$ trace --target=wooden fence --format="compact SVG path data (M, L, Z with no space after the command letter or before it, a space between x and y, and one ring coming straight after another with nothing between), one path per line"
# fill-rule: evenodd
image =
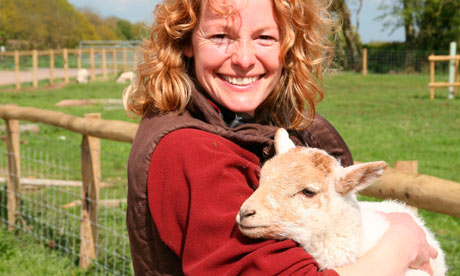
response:
M6 141L8 161L7 198L8 220L8 227L11 231L15 230L16 221L21 219L19 214L22 188L19 129L19 120L44 123L82 134L81 155L81 170L82 180L80 184L81 189L81 209L80 232L80 267L87 268L97 256L97 243L96 239L98 231L98 205L105 204L99 200L100 180L100 138L124 142L132 142L137 129L136 124L119 121L109 121L101 119L98 114L89 114L82 118L69 115L63 113L32 108L25 108L12 105L2 105L0 109L0 117L5 120L6 128ZM75 181L67 181L73 186Z
M367 68L368 60L368 49L366 48L365 47L362 51L362 72L361 72L363 76L366 76L368 73L368 66Z
M99 147L99 138L132 143L137 129L137 124L120 121L104 120L94 115L83 118L65 114L64 113L28 107L20 107L13 105L2 105L0 109L0 117L5 120L7 128L8 175L8 213L9 229L13 230L20 206L19 202L21 191L20 158L18 121L40 122L69 130L83 135L83 141L81 149L82 174L81 213L81 240L86 242L82 242L80 249L80 266L87 267L96 257L96 251L97 223L90 223L98 220L97 204L101 204L98 199L100 167L99 162L99 156L92 154L99 151L93 149ZM362 192L362 194L378 198L391 198L404 201L413 206L440 213L460 217L460 183L415 173L414 163L403 163L396 167L403 167L408 164L412 169L389 168L377 182Z
M55 55L62 55L64 74L64 83L69 83L69 55L72 54L76 55L77 65L76 69L79 70L83 68L82 63L82 58L83 54L89 54L89 73L91 81L96 79L96 65L95 58L96 54L100 54L102 74L104 79L106 79L109 71L116 75L120 65L124 72L133 69L129 65L128 58L129 52L132 52L133 64L137 64L137 48L87 48L83 49L76 49L44 50L18 51L0 52L0 56L14 57L14 66L16 82L16 89L21 89L21 81L20 77L21 73L20 57L29 56L32 58L32 67L33 77L32 84L34 88L38 88L38 56L49 56L49 83L53 86L55 79ZM121 65L118 61L118 53L122 53L122 60ZM107 56L111 55L111 67L109 69Z
M460 87L459 76L459 71L460 55L452 56L439 56L431 55L429 56L430 66L430 82L428 86L429 86L430 90L430 99L434 99L435 92L435 88L451 87L455 88L454 92L454 96L457 96L458 92L458 88ZM451 60L455 61L454 78L454 83L442 82L435 82L435 62L438 61L451 61Z

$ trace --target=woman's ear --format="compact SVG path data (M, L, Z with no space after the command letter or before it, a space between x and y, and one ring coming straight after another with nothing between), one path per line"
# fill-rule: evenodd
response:
M183 52L183 53L186 57L191 58L193 57L193 50L191 45L184 47Z

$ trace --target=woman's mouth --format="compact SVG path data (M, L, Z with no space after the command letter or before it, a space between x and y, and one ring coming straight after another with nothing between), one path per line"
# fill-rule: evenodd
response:
M234 77L226 75L218 74L219 77L225 81L233 85L240 86L246 86L250 85L258 80L264 75L249 77Z

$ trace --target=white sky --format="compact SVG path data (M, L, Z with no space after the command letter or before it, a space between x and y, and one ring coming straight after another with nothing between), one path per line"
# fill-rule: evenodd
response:
M76 7L88 7L105 17L113 15L132 22L138 22L142 21L147 22L151 22L153 17L152 12L155 6L160 0L70 0L68 1ZM392 1L390 0L363 0L363 6L359 18L360 23L359 32L361 36L362 42L366 43L372 41L404 41L404 29L399 29L390 35L388 31L382 31L382 22L373 20L382 12L377 10L379 4L383 1ZM357 8L351 5L348 7L352 10Z

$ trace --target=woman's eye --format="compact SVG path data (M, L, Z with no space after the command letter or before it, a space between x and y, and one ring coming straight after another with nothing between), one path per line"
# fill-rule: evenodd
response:
M212 40L221 41L226 38L227 38L227 35L225 34L215 34L211 36L211 38Z
M260 35L258 38L259 43L262 45L266 45L267 46L272 45L278 40L274 37L269 35Z
M270 40L275 41L275 38L271 36L266 35L262 35L258 37L260 38L258 39L265 40Z
M306 196L308 197L312 197L316 195L317 193L314 191L308 188L306 188L302 190L301 193Z

